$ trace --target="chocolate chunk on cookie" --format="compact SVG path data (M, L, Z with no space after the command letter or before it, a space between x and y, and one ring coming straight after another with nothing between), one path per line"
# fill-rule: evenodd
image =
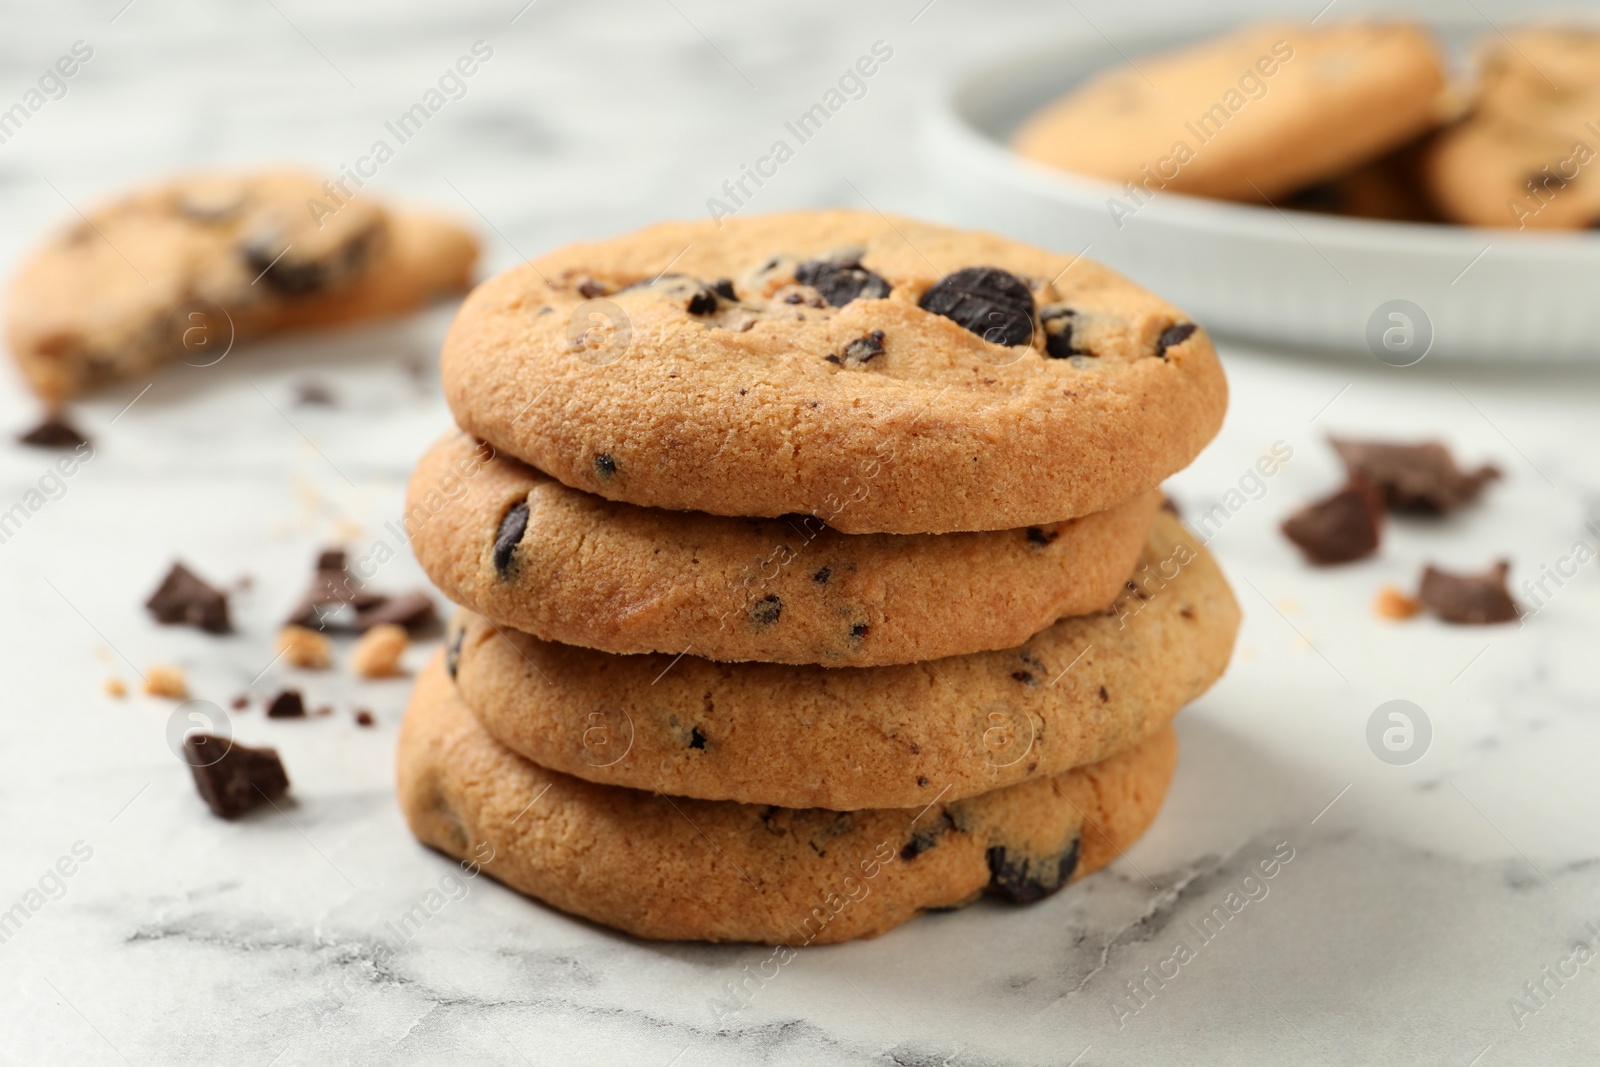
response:
M839 260L814 260L801 263L795 270L795 281L817 290L829 306L842 307L858 299L884 299L890 294L891 286L884 278L862 267L858 258L852 257Z
M925 292L918 303L923 309L952 320L990 344L1010 346L1027 344L1034 334L1034 299L1026 284L1008 272L995 267L970 267L946 275Z

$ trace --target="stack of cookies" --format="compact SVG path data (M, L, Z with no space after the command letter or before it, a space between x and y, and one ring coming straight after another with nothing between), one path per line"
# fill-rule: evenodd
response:
M655 227L631 236L564 249L486 282L465 303L444 346L443 383L460 431L436 443L413 475L406 524L418 560L460 611L441 654L420 677L399 739L399 797L420 839L551 905L647 938L813 944L878 934L926 910L960 907L986 893L1034 902L1113 859L1155 819L1176 763L1171 718L1226 669L1239 611L1214 561L1163 504L1159 481L1188 464L1220 427L1227 388L1210 340L1178 310L1094 264L990 236L864 213L826 212Z

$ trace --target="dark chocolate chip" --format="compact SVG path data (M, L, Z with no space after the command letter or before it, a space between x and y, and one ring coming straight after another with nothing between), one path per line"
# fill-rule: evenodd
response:
M465 630L456 630L446 649L446 662L447 670L452 680L457 677L460 656L465 636Z
M304 717L306 713L302 696L299 691L291 689L284 689L267 704L266 716L270 718L295 718Z
M345 571L347 566L347 553L341 549L325 549L319 553L316 565L316 570L323 573L328 571L341 573Z
M1029 527L1026 532L1026 536L1029 543L1039 546L1049 545L1059 538L1061 532L1057 530L1048 530L1038 527Z
M729 301L736 302L738 298L732 279L721 278L714 281L711 286L712 290L716 295Z
M228 633L231 628L226 594L205 582L179 562L175 562L155 592L150 596L145 605L158 622L165 624L186 624L214 634Z
M689 748L704 750L706 746L706 737L697 726L691 729Z
M1105 686L1100 686L1098 690L1099 697L1102 702L1109 702L1109 693Z
M870 626L865 623L857 623L852 626L849 636L852 641L859 642L867 636L870 630Z
M1506 582L1509 566L1508 561L1498 561L1488 570L1479 574L1458 574L1439 570L1430 564L1425 568L1417 598L1443 621L1461 624L1491 624L1515 621L1521 616L1521 609L1508 591Z
M49 416L32 429L19 435L17 439L19 443L35 447L54 449L74 449L88 443L88 439L58 414Z
M1156 355L1164 359L1168 350L1181 344L1185 341L1196 331L1197 327L1195 323L1182 323L1170 327L1162 333L1158 339L1156 347Z
M916 779L916 784L920 787L924 787L929 784L929 780L926 776L920 775Z
M1169 496L1163 495L1160 506L1161 510L1165 511L1181 519L1182 513L1177 503Z
M529 515L529 508L526 500L520 500L513 504L502 519L498 529L492 551L492 560L498 574L503 578L507 575L511 567L515 551L526 531Z
M254 279L261 281L271 290L285 296L301 296L323 291L360 270L366 259L373 234L364 233L356 236L341 248L323 257L301 261L291 254L292 246L282 244L277 237L260 237L246 241L239 251Z
M1381 495L1371 483L1361 479L1352 479L1346 486L1328 498L1312 503L1285 519L1281 528L1286 537L1298 546L1311 562L1324 565L1349 562L1369 556L1377 550L1381 537L1384 515Z
M851 341L845 345L842 356L830 355L826 357L827 361L844 365L860 365L884 354L884 331L875 330L866 335Z
M1074 355L1086 355L1091 354L1073 346L1073 331L1075 310L1057 305L1041 308L1039 315L1040 323L1045 339L1045 353L1049 358L1064 359Z
M921 831L917 831L900 851L900 859L904 861L910 861L915 859L923 853L934 847L936 840L936 834Z
M284 795L289 787L289 779L275 749L243 746L212 734L194 733L184 739L185 760L189 763L197 790L212 812L225 819L234 819L262 804Z
M1388 507L1395 510L1442 515L1476 499L1487 483L1500 477L1502 473L1493 465L1485 465L1470 473L1461 471L1446 445L1434 441L1412 444L1332 438L1332 443L1351 475L1364 477L1379 488Z
M372 713L365 709L358 709L355 713L355 720L358 726L369 727L375 725L375 719Z
M991 875L989 889L1017 903L1031 903L1049 896L1066 886L1077 865L1079 854L1079 840L1075 838L1067 851L1053 857L1010 857L1004 846L992 846L986 854Z
M578 284L577 289L579 295L586 299L593 299L607 295L611 291L609 286L597 280L586 278Z
M689 314L699 316L714 314L718 307L718 297L712 290L703 288L695 290L689 297L686 308Z
M776 595L768 595L754 604L750 610L750 616L755 623L765 626L774 624L779 620L782 610L782 603L780 597Z
M856 299L879 299L887 297L891 290L889 283L882 277L860 266L859 260L853 258L839 261L815 260L799 264L795 271L796 282L815 288L828 304L835 307L845 306Z
M419 589L391 597L383 597L377 604L355 611L353 629L364 632L380 625L390 624L399 625L412 634L425 632L438 621L433 598Z
M1012 679L1025 684L1031 684L1034 680L1032 673L1027 671L1016 671L1011 674Z
M597 475L604 479L608 479L616 473L617 466L613 457L608 452L597 454L594 459L593 464Z
M972 267L962 269L944 277L924 293L918 304L922 309L949 319L991 344L1011 346L1029 343L1034 327L1034 299L1027 285L1010 273L993 267Z
M814 581L819 584L826 584L831 576L831 568L827 567L823 567L816 572L813 577Z

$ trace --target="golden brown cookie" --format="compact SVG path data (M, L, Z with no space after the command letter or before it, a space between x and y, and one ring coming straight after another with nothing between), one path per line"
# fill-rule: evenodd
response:
M1439 51L1424 30L1408 24L1307 25L1273 22L1248 26L1222 37L1158 55L1137 57L1097 75L1027 121L1014 137L1014 148L1025 157L1069 171L1136 186L1146 192L1166 191L1245 201L1276 198L1342 174L1417 136L1441 119L1445 79Z
M1022 528L1105 510L1150 490L1190 461L1219 429L1227 388L1210 340L1182 312L1096 264L989 235L867 213L830 211L656 226L624 237L564 249L487 281L468 298L445 341L441 370L446 397L461 428L571 486L637 505L745 516L813 515L842 533L921 533Z
M840 534L811 517L758 521L637 507L574 490L458 432L434 445L411 478L405 523L414 553L445 595L501 624L553 641L618 653L685 652L711 660L863 666L910 662L1018 645L1063 616L1103 610L1117 597L1153 523L1161 495L1156 490L1104 512L1027 529L938 535Z
M1147 543L1129 590L1108 612L1062 620L1017 648L908 665L865 668L799 667L756 663L720 664L692 656L617 656L542 641L464 613L452 627L450 660L463 698L495 738L539 764L597 782L709 799L836 809L919 806L935 799L960 799L1097 761L1163 730L1180 708L1208 689L1227 667L1239 621L1239 610L1215 562L1171 516L1163 512Z
M1442 133L1428 153L1424 170L1430 192L1448 219L1469 225L1523 229L1581 229L1600 224L1600 51L1600 34L1575 30L1523 30L1491 43L1482 57L1482 76L1469 117Z
M987 891L1018 902L1035 902L1112 860L1154 821L1175 768L1176 740L1169 728L1097 764L960 801L843 813L685 799L586 782L533 764L493 741L456 696L437 657L417 681L398 744L397 793L405 817L419 840L461 860L469 874L481 872L560 909L650 939L760 942L794 947L875 936L929 908L960 907Z
M280 331L341 324L406 312L441 294L466 289L478 251L474 237L453 223L433 216L386 208L372 192L343 198L335 187L305 172L285 171L190 173L100 207L49 241L21 267L10 288L8 342L26 379L43 399L54 404L105 381L139 375L179 358L201 367L219 359L232 344Z

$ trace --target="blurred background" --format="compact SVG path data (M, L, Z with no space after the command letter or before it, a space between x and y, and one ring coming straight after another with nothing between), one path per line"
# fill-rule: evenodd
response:
M1209 534L1247 615L1231 674L1178 721L1185 757L1163 816L1124 864L1025 915L984 906L872 941L809 951L735 1020L719 1020L706 1005L766 949L643 944L555 914L482 880L382 962L384 926L453 866L414 843L394 807L391 758L407 682L300 676L274 659L273 638L324 547L398 549L371 580L388 591L426 585L393 531L410 466L449 424L435 365L451 304L397 322L275 340L97 392L70 408L95 455L0 545L0 915L68 855L80 860L0 942L0 1063L436 1062L447 1057L506 1063L1147 1063L1151 1062L1590 1063L1600 978L1590 966L1543 979L1597 932L1599 689L1592 666L1600 589L1588 563L1517 625L1471 628L1377 619L1371 601L1385 583L1411 589L1425 561L1471 572L1508 558L1513 592L1598 535L1600 491L1593 440L1600 382L1594 361L1428 360L1396 369L1362 348L1327 352L1219 336L1233 394L1227 425L1216 443L1168 488L1189 516L1225 509ZM489 55L368 184L382 195L456 214L483 239L482 278L565 243L712 213L751 164L875 42L893 50L866 87L738 206L742 213L837 205L967 222L930 172L923 136L930 104L962 68L1057 39L1103 44L1110 64L1118 34L1190 14L1192 4L944 0L754 5L705 0L462 0L441 4L112 0L6 6L0 44L0 113L80 41L93 52L64 88L0 141L0 274L9 277L27 249L104 198L181 168L290 162L332 173L352 164L464 54ZM1277 530L1282 517L1340 482L1327 434L1448 442L1465 465L1494 462L1506 475L1474 510L1444 522L1395 521L1378 557L1338 571L1312 570ZM234 736L282 751L296 801L277 816L231 825L206 816L169 744L174 702L102 692L159 662L182 666L192 695L215 703L296 683L336 714L294 723L233 714ZM1114 1007L1182 929L1285 840L1297 855L1271 893L1129 1022ZM154 627L141 605L175 557L233 589L235 635ZM1428 733L1415 758L1398 764L1369 743L1369 719L1396 698L1423 710ZM53 455L0 444L0 511L41 484ZM1217 20L1355 18L1359 4L1208 4ZM1416 10L1482 21L1486 36L1531 14L1529 6L1463 0ZM12 438L39 420L39 404L10 372L0 374L0 423ZM1258 459L1285 445L1294 457L1269 479L1246 480ZM1133 280L1165 294L1158 264Z

